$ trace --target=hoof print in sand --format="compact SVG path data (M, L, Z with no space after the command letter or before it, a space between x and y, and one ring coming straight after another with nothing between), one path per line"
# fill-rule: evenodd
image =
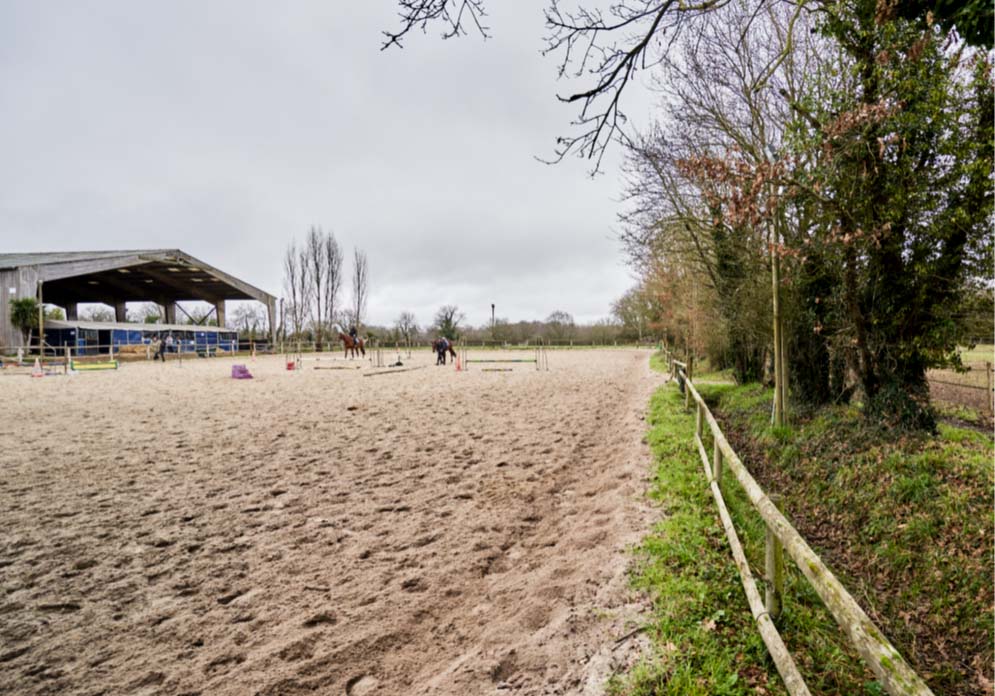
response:
M210 674L223 669L231 665L235 665L243 663L247 657L241 654L231 654L220 656L212 660L205 665L204 670L206 673Z
M368 675L361 675L350 679L346 685L345 692L347 696L362 696L375 693L378 683L377 679Z
M333 625L337 623L337 619L333 613L328 611L324 611L315 614L303 622L302 626L306 628L310 628L321 625Z
M81 604L74 602L65 602L61 603L54 603L38 605L38 609L45 612L68 613L79 611L81 608Z
M247 590L238 590L229 593L218 598L217 602L222 605L225 606L229 604L242 595L246 594Z
M321 634L316 634L312 639L311 637L295 641L278 652L277 655L282 661L292 662L308 660L312 658L314 653L314 648L316 640L321 637Z
M422 592L427 590L427 586L422 578L417 577L404 580L401 584L402 589L407 592Z

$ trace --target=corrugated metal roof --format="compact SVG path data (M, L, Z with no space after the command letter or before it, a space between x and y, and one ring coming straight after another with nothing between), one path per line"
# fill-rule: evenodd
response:
M220 328L216 326L185 324L161 324L100 322L45 319L44 324L45 328L60 329L70 329L74 328L96 330L177 331L227 332L238 333L236 328Z
M275 296L218 269L178 249L137 249L131 250L74 251L70 252L0 253L0 271L22 267L38 267L41 280L47 283L63 280L67 278L88 275L84 272L75 272L75 267L59 265L76 263L80 264L95 263L102 268L94 273L107 271L107 266L119 263L132 268L143 265L147 261L151 263L168 263L193 271L200 271L246 296L238 297L227 294L228 299L255 299L264 303L276 300ZM192 299L205 299L196 294ZM143 297L137 299L152 299Z
M0 268L7 269L28 266L63 263L83 260L112 258L120 256L151 255L157 256L183 253L176 249L142 249L140 250L115 250L93 251L58 252L18 253L0 253Z

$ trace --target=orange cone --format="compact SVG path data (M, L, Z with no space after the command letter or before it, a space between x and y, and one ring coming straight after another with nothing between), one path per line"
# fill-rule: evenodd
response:
M36 358L33 369L31 375L33 377L43 377L44 373L41 366L39 358Z

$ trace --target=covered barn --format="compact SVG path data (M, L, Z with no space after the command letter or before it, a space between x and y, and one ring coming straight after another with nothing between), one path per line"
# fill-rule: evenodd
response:
M232 332L226 330L225 303L229 300L255 300L267 307L271 339L275 341L276 297L176 249L152 250L137 250L0 254L0 352L16 349L23 343L21 334L11 322L10 299L35 296L41 302L63 307L67 320L45 327L59 332L59 336L42 329L58 346L68 342L62 331L118 331L118 341L130 340L128 332L142 331L141 325L126 325L126 302L152 302L165 307L165 324L143 329L187 331L203 330L204 340L230 341ZM176 323L179 301L203 301L212 305L217 327L193 327ZM116 323L103 328L89 327L78 319L79 303L102 303L114 308ZM112 343L116 334L108 333Z

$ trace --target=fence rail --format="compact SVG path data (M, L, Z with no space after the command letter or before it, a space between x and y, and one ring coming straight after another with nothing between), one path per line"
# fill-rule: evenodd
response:
M931 696L932 692L923 680L916 674L873 622L757 483L733 449L693 383L687 365L677 361L667 354L672 378L682 383L686 410L692 400L696 406L696 423L694 440L725 530L755 622L789 693L793 696L810 694L775 626L783 601L783 551L793 560L887 693L893 696ZM766 525L765 554L766 595L764 603L760 601L760 595L722 494L723 470L727 466ZM701 436L706 422L712 437L712 453L710 457Z

